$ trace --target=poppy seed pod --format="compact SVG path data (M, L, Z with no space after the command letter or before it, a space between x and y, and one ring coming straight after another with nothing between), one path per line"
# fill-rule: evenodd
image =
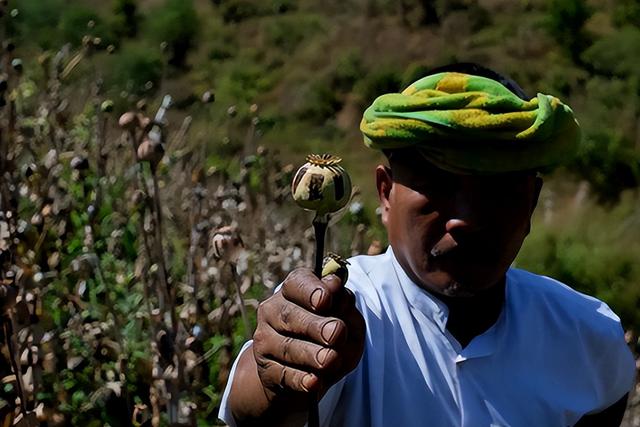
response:
M87 170L89 167L89 162L87 158L82 156L74 156L71 160L70 165L72 169L80 171L81 170Z
M114 108L114 104L112 100L105 100L101 105L101 111L107 113L108 113L112 112Z
M141 144L138 147L137 151L138 159L141 161L148 161L153 169L158 165L164 155L164 148L161 143L152 141L147 137L145 137Z
M328 214L337 211L346 205L351 195L351 183L349 175L339 164L341 159L330 154L316 155L307 155L307 161L296 173L292 185L292 195L297 204L305 209L315 211L320 215Z
M150 130L153 123L151 118L139 113L137 116L138 116L138 122L140 123L140 127L145 131L143 132L147 132Z
M321 276L324 277L330 274L334 274L341 280L344 285L348 279L348 269L347 267L350 263L346 260L340 256L334 253L328 252L323 261L322 273Z
M237 262L241 252L244 248L244 244L236 229L231 226L225 226L216 230L213 235L212 242L213 255L217 259L221 259L227 262L233 263Z
M11 65L13 69L17 72L22 72L23 68L23 63L21 59L20 58L16 58L11 61Z
M138 116L133 112L126 112L120 116L119 123L120 127L126 130L132 131L136 129L140 125Z
M213 103L215 100L215 94L211 91L205 91L201 98L202 102L206 104L211 103Z

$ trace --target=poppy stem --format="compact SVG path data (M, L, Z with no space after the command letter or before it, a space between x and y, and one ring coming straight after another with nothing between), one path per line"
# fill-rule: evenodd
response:
M312 223L314 228L316 248L315 249L315 261L314 272L317 277L321 279L322 268L324 253L324 247L326 230L328 225L328 214L321 215L317 214L316 215ZM308 427L319 427L318 395L316 392L312 392L309 397L308 410Z
M313 221L313 225L315 234L315 241L316 245L315 252L315 259L314 274L319 278L321 278L322 266L324 255L325 236L328 223L328 215L316 215Z

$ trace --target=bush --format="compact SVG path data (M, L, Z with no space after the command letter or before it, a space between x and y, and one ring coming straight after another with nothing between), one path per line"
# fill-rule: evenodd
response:
M578 175L590 183L593 191L600 202L607 203L617 202L622 190L639 187L640 183L640 155L635 149L632 142L618 133L608 130L600 130L586 135L572 168Z
M226 0L221 3L221 9L220 9L222 17L225 23L238 23L253 17L260 16L261 14L260 8L253 2L248 0Z
M338 94L331 87L330 81L326 77L312 82L308 88L304 103L297 116L304 120L309 120L316 123L322 123L331 118L339 111L342 106L342 102L339 98Z
M142 45L131 45L125 47L117 54L110 57L110 62L107 67L112 70L107 77L107 85L117 91L124 90L129 93L138 96L149 93L151 85L151 91L158 87L162 75L163 65L159 50L154 50Z
M614 24L621 27L627 25L631 25L640 26L640 1L636 0L618 0L613 12L612 16Z
M351 51L338 58L331 79L331 85L337 92L346 92L351 91L354 85L366 75L366 70L361 57L359 53L355 51Z
M84 36L99 37L102 41L101 46L104 46L116 43L116 38L108 26L104 24L102 18L91 9L76 6L76 7L67 8L61 17L59 25L59 31L63 42L76 46L80 45Z
M286 16L276 17L268 22L265 28L266 39L269 44L278 48L287 53L292 53L305 38L312 36L322 29L321 22L314 16L284 15Z
M5 20L8 25L7 31L10 36L20 41L34 43L43 49L51 49L60 45L60 40L57 29L57 25L64 11L73 6L67 6L64 1L59 0L14 0L9 7L19 7L19 13L16 18L9 20Z
M121 37L135 37L138 31L140 17L138 13L136 0L114 0L113 10L114 16L113 28L115 33Z
M583 28L585 23L590 17L592 12L584 0L549 0L547 14L547 29L552 37L571 55L573 59L579 62L580 54L588 45L588 38Z
M566 206L562 208L557 208L545 222L539 215L532 228L532 233L527 239L515 263L517 267L553 277L578 290L606 301L621 318L625 328L640 330L640 314L637 309L640 299L640 269L637 260L640 255L638 224L636 212L638 208L637 193L629 192L623 195L621 203L612 208L601 207L589 200L577 205L570 200L558 200L556 206ZM543 209L545 203L541 203L539 209Z
M395 69L388 67L382 67L372 72L358 83L355 88L355 91L358 95L362 106L365 107L369 105L379 96L386 93L399 92L402 81L398 73Z
M608 76L636 76L640 78L640 58L637 53L640 45L640 29L628 26L600 39L596 42L584 52L583 57L584 62L590 65L596 72L604 74Z
M169 53L169 63L174 66L180 68L185 66L188 52L194 45L199 29L199 21L192 0L166 0L163 6L149 15L148 24L149 30L153 39L159 43L166 42Z

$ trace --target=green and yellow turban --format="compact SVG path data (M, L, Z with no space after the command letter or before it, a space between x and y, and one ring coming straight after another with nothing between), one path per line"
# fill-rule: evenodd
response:
M471 174L488 174L539 169L551 167L569 159L575 154L580 138L579 126L570 108L555 97L542 94L528 101L521 99L500 83L489 78L459 73L448 72L431 75L418 80L400 93L382 95L365 111L360 127L367 147L382 150L415 147L429 160L440 168L458 173Z

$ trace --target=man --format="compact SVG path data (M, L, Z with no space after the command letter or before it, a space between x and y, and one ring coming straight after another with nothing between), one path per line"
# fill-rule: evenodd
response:
M232 426L305 425L309 396L319 396L321 426L619 426L635 374L635 362L626 346L619 320L605 304L551 279L510 267L530 229L530 222L542 183L536 172L566 160L576 149L580 132L571 110L556 98L541 94L530 101L516 84L490 70L471 64L460 64L436 71L398 94L383 95L365 112L361 127L367 145L385 152L390 165L376 168L376 182L390 246L384 255L352 258L346 287L333 275L317 280L309 270L297 269L286 278L281 290L260 305L254 342L246 345L238 360L223 399L220 417Z

